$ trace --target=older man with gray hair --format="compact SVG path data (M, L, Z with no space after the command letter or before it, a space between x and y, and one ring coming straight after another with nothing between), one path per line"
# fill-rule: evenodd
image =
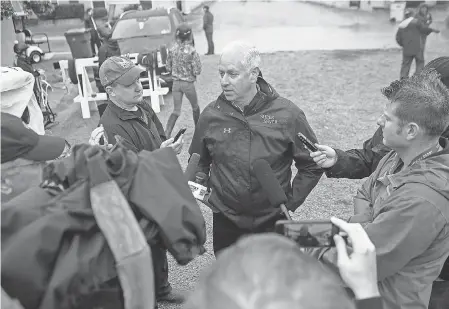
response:
M245 42L233 42L224 49L219 62L220 83L223 91L218 98L207 106L202 113L198 122L189 152L200 154L199 170L210 176L208 183L211 193L208 203L213 211L213 244L215 254L234 243L243 235L273 231L276 220L285 219L278 205L271 205L266 193L257 180L252 170L253 162L261 158L268 162L289 199L286 207L293 212L303 203L308 195L318 182L323 172L313 161L297 136L300 131L314 143L318 141L302 110L292 102L282 97L263 79L259 68L261 61L260 52L252 45ZM292 172L291 166L294 159L298 171L291 185Z

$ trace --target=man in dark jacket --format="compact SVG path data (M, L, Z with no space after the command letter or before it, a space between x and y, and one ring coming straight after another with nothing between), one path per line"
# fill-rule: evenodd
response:
M171 147L179 154L183 145L183 139L181 138L175 143L173 143L173 138L167 140L162 125L157 116L148 103L143 100L143 88L140 82L140 75L144 70L137 66L126 57L120 57L114 56L105 60L100 69L99 74L101 82L109 97L110 101L100 120L100 124L103 125L108 144L115 144L117 139L123 140L129 147L137 152L144 150L151 151L165 147ZM168 280L168 266L166 254L166 250L156 245L152 250L155 271L156 285L157 290L156 293L158 301L182 302L183 298L180 294L173 292Z
M272 231L277 220L283 218L278 205L271 205L264 191L251 170L254 160L261 159L267 160L290 201L286 205L291 211L295 211L303 202L318 182L323 172L312 160L297 135L299 131L315 143L317 139L302 110L290 101L282 97L263 79L259 76L260 54L252 45L242 42L235 42L227 46L220 59L219 68L221 79L222 94L205 108L200 117L192 142L189 154L198 153L201 157L199 164L200 170L210 177L209 183L212 190L209 202L213 210L213 244L215 253L233 244L237 239L246 234ZM291 185L292 172L291 166L294 159L298 172Z
M208 50L206 54L207 55L213 55L214 53L213 32L213 27L214 17L210 10L209 6L205 5L203 8L204 13L203 20L203 29L205 32L206 37L208 46Z
M320 166L326 169L326 175L330 178L342 178L359 179L370 176L376 168L380 161L391 149L383 144L383 133L380 126L371 138L364 142L363 149L354 149L346 151L331 148L323 145L317 145L320 150L320 152L310 154ZM449 259L447 259L440 274L439 278L433 285L429 309L441 309L446 308L449 304L449 299L447 295L449 292ZM449 57L440 57L433 60L426 65L425 70L434 69L440 74L442 83L449 89ZM449 139L449 125L441 136ZM325 157L321 156L325 153Z
M377 120L383 131L383 142L394 151L389 152L379 163L375 171L365 182L354 200L354 215L349 222L361 222L377 249L378 261L379 285L385 308L428 308L432 284L441 270L449 254L449 192L447 186L447 180L449 173L449 141L441 136L449 120L449 92L441 82L437 73L427 71L410 78L395 82L382 91L390 102L386 106L384 115ZM331 264L335 264L335 250L331 249L322 251L318 257ZM312 154L321 167L328 167L319 155Z
M438 33L440 30L433 29L419 19L412 16L411 12L406 13L407 18L399 24L398 30L396 34L396 40L403 50L403 58L401 67L400 78L408 78L410 69L413 60L415 60L416 65L416 69L415 73L419 73L424 67L424 52L425 42L424 38L432 32Z

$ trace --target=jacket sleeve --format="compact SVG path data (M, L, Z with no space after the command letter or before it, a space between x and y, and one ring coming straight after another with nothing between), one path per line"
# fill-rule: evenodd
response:
M417 22L417 26L419 30L422 34L428 35L434 31L434 29L430 28L428 25L423 22L418 20Z
M356 308L359 309L382 309L383 307L383 305L381 297L374 297L372 298L358 300L356 300Z
M193 75L197 76L201 74L202 68L201 60L200 59L198 52L195 50L193 53L193 58L192 67Z
M399 46L403 47L402 34L403 30L400 28L399 28L396 33L396 41Z
M338 159L336 163L332 168L326 169L326 176L330 178L338 178L361 179L367 177L373 173L380 161L390 150L387 146L383 145L382 141L383 137L382 129L379 127L372 137L364 142L363 149L352 149L345 152L336 148Z
M169 48L166 62L166 68L167 72L171 73L172 72L173 60L173 53Z
M372 222L365 225L364 228L376 248L377 259L378 281L381 281L390 276L400 271L410 260L426 251L444 226L444 222L434 219L438 218L439 212L433 204L421 197L417 195L417 189L416 185L410 185L406 184L392 193L384 203L381 211ZM337 265L337 256L335 248L331 248L320 257L326 264L330 264ZM421 194L423 190L433 190L423 185L419 188ZM436 194L434 191L428 194Z
M363 224L365 223L372 222L373 218L373 210L371 200L371 189L377 177L377 174L373 174L369 176L358 191L356 196L354 198L354 214L348 221L352 223L359 223Z
M314 143L317 143L317 139L306 118L305 114L301 111L299 111L294 120L294 126L291 126L296 130L293 132L289 132L292 136L293 146L292 144L293 152L293 158L295 162L295 165L298 171L292 182L292 196L289 197L289 201L287 204L287 208L292 211L295 211L305 200L309 194L317 184L323 174L323 170L317 165L310 156L309 151L305 149L305 148L297 135L298 131L305 135L308 139Z
M107 47L103 44L98 50L98 67L100 68L101 66L107 58Z
M196 127L189 150L190 157L194 153L200 154L200 160L198 166L198 171L204 172L208 176L210 172L210 166L212 162L212 158L210 153L207 147L206 140L206 133L208 129L207 107L201 114Z
M119 125L115 125L113 126L99 122L104 125L105 134L108 140L108 144L110 144L115 145L116 143L115 135L117 135L121 137L126 140L126 142L132 145L138 145L140 144L136 142L138 141L134 141L133 138L124 128ZM139 152L143 149L138 149Z

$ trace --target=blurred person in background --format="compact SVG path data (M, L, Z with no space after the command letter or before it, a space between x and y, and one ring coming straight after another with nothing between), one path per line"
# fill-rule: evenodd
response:
M420 72L424 67L424 60L425 40L422 40L433 32L438 33L441 31L429 27L429 25L413 15L413 12L407 9L405 13L405 19L399 24L396 36L396 41L402 48L402 61L400 74L400 78L407 78L409 75L411 65L414 59L416 66L415 74Z
M193 119L196 127L200 114L200 108L198 104L198 99L195 84L196 78L201 72L201 63L200 58L192 43L192 29L186 24L180 24L176 30L176 43L169 49L166 66L167 72L171 73L173 80L172 92L173 98L173 111L168 119L165 132L168 138L170 137L177 120L181 113L183 94L188 99L192 107Z
M384 301L384 307L393 309L424 308L428 306L433 283L437 278L449 254L449 193L447 183L449 175L449 141L441 136L449 121L449 91L441 80L441 76L432 68L409 78L394 82L382 91L388 100L384 113L377 121L383 132L383 144L392 149L378 164L375 170L364 183L354 200L354 216L350 217L350 222L358 222L363 225L368 235L377 248L377 256L380 292ZM322 151L310 154L320 167L329 168L337 158L330 153L335 152L318 145ZM336 265L337 252L332 249L315 250L314 254L329 265ZM347 165L346 170L352 169Z
M94 74L96 82L96 86L99 92L104 93L105 90L101 83L99 76L99 69L105 60L113 56L120 56L120 50L118 44L116 40L111 40L112 30L105 25L98 28L98 33L101 39L101 45L98 51L98 69L94 69ZM97 101L97 105L99 112L100 118L107 106L107 101Z
M90 42L93 55L94 58L96 54L96 52L95 45L99 49L101 45L101 43L97 30L97 26L94 19L93 14L93 10L92 8L88 8L85 13L84 22L85 27L86 29L90 29L91 34L91 38Z
M206 5L202 7L204 12L203 19L203 29L205 32L207 42L208 46L208 50L206 54L207 55L213 55L214 53L213 31L214 16L213 15L210 11L210 7Z
M299 245L286 237L274 234L263 234L248 236L241 239L235 244L224 250L217 260L202 276L194 291L189 298L186 305L187 309L303 309L344 309L348 308L371 309L383 309L377 284L376 259L376 252L375 247L359 224L351 224L336 218L331 218L332 222L348 235L349 242L351 249L347 249L345 242L339 234L334 237L338 254L338 262L340 275L346 285L351 288L356 297L356 307L345 291L341 281L332 272L315 260L303 253Z

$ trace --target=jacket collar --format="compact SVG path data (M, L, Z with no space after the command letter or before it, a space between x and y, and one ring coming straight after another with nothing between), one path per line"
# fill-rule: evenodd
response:
M425 170L434 169L439 169L443 166L445 171L449 171L449 168L445 167L448 163L449 147L449 140L443 137L439 138L439 143L443 149L429 156L425 159L410 166L401 171L394 174L389 174L389 172L382 176L377 179L385 185L391 184L393 188L398 188L404 184L410 182L413 178L413 182L418 182L425 183L429 181L426 177L422 175L423 168L423 164L425 164ZM393 161L393 166L397 166L400 160L396 153L394 154L391 160ZM436 172L435 175L439 175Z
M112 112L120 119L124 121L126 121L132 119L139 119L138 115L134 112L136 111L128 111L121 108L115 104L113 102L109 101L109 107ZM145 109L144 104L138 104L137 107L143 110L142 111L143 113Z
M262 77L259 76L257 82L258 90L255 96L252 100L248 105L244 107L243 113L246 115L250 115L258 111L269 102L270 102L280 96L278 94ZM222 92L218 98L216 102L215 107L219 108L220 104L226 104L241 112L239 108L237 107L231 102L227 100L223 92Z

